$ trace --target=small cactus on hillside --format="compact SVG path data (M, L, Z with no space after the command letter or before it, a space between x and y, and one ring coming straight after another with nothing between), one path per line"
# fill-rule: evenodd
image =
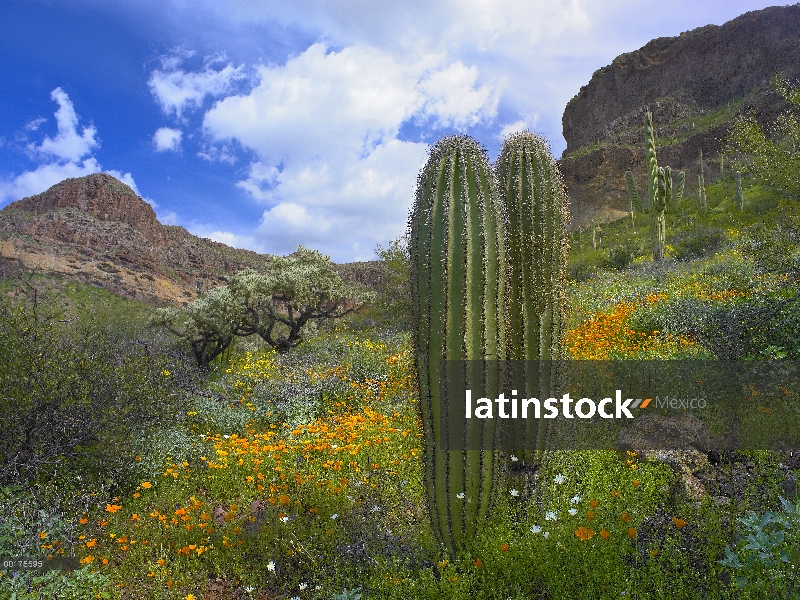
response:
M701 210L705 211L707 207L707 200L704 181L704 171L702 150L701 149L699 159L700 171L698 177L698 194L700 202Z
M644 214L651 214L651 236L654 261L661 261L664 256L666 223L665 222L665 212L668 207L680 201L683 195L685 173L681 170L674 182L670 167L659 167L657 161L652 113L647 112L645 116L645 136L648 186L647 197L648 203L646 207L642 203L631 172L626 172L626 179L631 205Z

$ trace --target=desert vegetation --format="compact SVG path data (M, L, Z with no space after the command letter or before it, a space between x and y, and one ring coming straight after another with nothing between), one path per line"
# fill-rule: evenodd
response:
M32 276L4 280L0 302L0 408L4 433L0 442L0 557L39 557L53 569L0 569L0 596L11 598L330 599L797 598L800 593L800 449L708 452L705 468L690 474L631 450L553 451L541 446L533 456L499 454L475 476L475 460L449 464L465 478L445 477L430 446L433 369L420 356L447 335L472 335L469 358L534 352L528 359L558 356L568 360L691 359L800 361L800 208L787 179L774 186L739 163L701 193L688 186L655 214L657 235L628 217L605 225L594 243L562 228L558 177L540 139L514 139L492 168L476 143L462 138L437 145L419 188L410 233L378 251L388 273L378 290L354 311L344 301L354 294L326 270L324 258L306 250L271 273L244 272L185 311L155 309L90 288ZM460 248L475 252L451 288L427 288L441 262L431 255L437 249L444 256L456 256ZM449 236L426 233L446 196L441 181L468 200L463 211L454 203ZM462 288L481 285L487 304L464 318L436 313L438 300L470 303ZM525 222L491 221L480 203L499 207L495 215L543 210L552 223L532 237ZM506 277L505 254L533 252L546 244L550 257ZM471 476L482 492L462 527L453 528L452 507L465 498ZM499 337L506 303L518 303L518 329ZM778 405L753 404L753 411L797 410L795 401ZM654 170L654 189L667 188L667 172ZM521 461L533 465L524 477L507 477ZM531 192L519 181L556 182ZM491 188L494 167L505 187ZM532 196L545 204L525 207Z

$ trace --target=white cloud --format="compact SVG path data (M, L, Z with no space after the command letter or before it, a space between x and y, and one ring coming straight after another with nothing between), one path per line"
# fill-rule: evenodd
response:
M230 92L234 82L246 77L243 66L235 67L228 63L220 70L213 69L213 65L219 62L222 57L213 57L207 60L204 70L199 72L187 72L177 68L186 54L176 56L162 57L162 65L165 70L154 70L148 82L151 91L159 102L163 111L168 115L174 113L179 119L186 108L199 108L207 96L218 97Z
M182 136L182 130L165 127L160 127L155 133L153 137L153 143L156 150L160 152L169 151L177 151L180 147Z
M38 194L67 178L81 177L102 171L100 166L94 158L90 157L79 163L75 162L42 164L34 170L25 172L10 181L0 182L0 202L11 201Z
M54 139L45 135L40 144L30 143L26 146L30 157L39 162L38 166L15 177L0 182L0 204L38 194L67 178L76 178L104 171L96 159L90 152L100 144L95 138L97 132L94 127L83 127L79 133L79 119L67 94L59 86L51 94L51 98L58 103L59 107L55 114L58 132ZM132 188L137 195L141 195L130 172L125 173L115 170L105 170L107 172ZM36 131L44 121L39 118L24 126L28 131Z
M259 156L250 165L246 178L236 184L257 200L270 205L256 234L272 253L292 252L298 243L313 244L336 259L349 260L357 252L364 258L372 257L374 246L400 234L405 224L418 172L425 160L427 144L397 140L400 125L412 119L427 119L436 127L464 128L495 118L502 82L479 82L480 71L459 61L441 64L441 55L406 64L370 46L351 46L335 52L318 42L282 66L258 66L259 83L246 95L233 95L218 101L204 116L204 131L216 143L234 140Z
M39 126L46 122L47 118L40 117L36 119L25 125L24 129L30 131L34 131L38 130Z
M63 161L75 162L80 160L100 144L95 138L97 131L93 126L84 127L79 135L78 130L78 117L68 96L59 86L51 94L51 98L58 103L59 107L55 114L58 130L56 138L45 137L40 145L28 144L29 150L38 154Z
M157 220L161 223L165 225L177 225L177 221L178 219L177 215L174 211L170 211L166 213L157 213Z
M498 138L502 140L510 134L520 132L530 128L525 120L520 120L513 123L505 125L501 130Z
M217 161L233 165L237 160L236 156L227 145L223 144L219 146L211 144L204 144L204 150L197 153L197 156L211 162Z
M453 127L463 130L468 126L492 119L496 114L501 91L500 86L493 86L486 84L477 89L478 70L477 66L466 67L461 60L445 68L432 74L419 83L419 88L425 98L424 113L437 119L440 126Z

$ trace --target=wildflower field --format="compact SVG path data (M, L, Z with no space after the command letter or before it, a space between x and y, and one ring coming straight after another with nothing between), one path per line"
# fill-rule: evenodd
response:
M69 364L85 366L85 371L56 372L57 357L48 354L55 331L27 341L26 348L72 392L87 389L83 402L64 401L59 414L111 426L115 420L130 424L104 437L100 428L73 453L27 471L28 476L0 487L0 555L72 559L70 569L0 569L0 598L255 599L400 599L800 598L800 505L796 497L800 463L786 463L786 454L764 451L714 457L705 494L688 494L684 475L662 462L644 460L633 451L563 451L546 453L533 478L524 485L511 478L500 491L486 526L458 557L451 558L437 544L428 519L422 480L422 445L412 347L408 331L366 326L356 318L322 330L287 354L244 343L214 362L210 373L196 373L184 359L153 344L116 358L106 403L95 407L96 383L91 376L108 357L93 348L76 347ZM571 359L709 358L721 350L702 337L718 325L715 315L749 314L798 291L786 272L765 269L737 243L748 222L730 228L725 247L657 268L642 255L621 269L603 264L596 249L573 249L571 264L583 264L568 287L569 325L565 340ZM790 304L744 340L743 356L800 360L800 312ZM20 323L27 315L8 309L3 322L6 352L23 352ZM647 232L630 230L624 221L606 227L607 243L637 242ZM148 427L137 428L124 419L129 406L140 408L146 393L152 409ZM36 402L36 380L19 386L18 402ZM721 199L718 212L704 217L712 227L731 218ZM114 315L129 310L109 296L90 301L112 306ZM694 329L683 327L688 316L709 316ZM2 382L11 382L15 372L5 367Z

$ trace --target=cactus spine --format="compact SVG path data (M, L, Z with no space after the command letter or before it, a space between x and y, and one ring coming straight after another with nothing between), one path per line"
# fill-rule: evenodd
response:
M500 195L508 221L506 239L508 282L507 303L508 325L506 341L508 360L541 361L554 361L562 358L562 332L564 324L564 286L566 277L568 201L561 174L545 140L533 132L514 133L505 140L495 167L499 183ZM547 431L545 420L529 420L522 442L524 462L536 460L545 448ZM549 362L538 362L539 372L525 374L526 397L549 397L548 388L554 377L553 364ZM592 244L596 244L594 226L592 226Z
M645 116L645 140L648 190L647 195L648 204L645 208L639 196L631 171L626 172L626 180L631 204L643 213L651 215L651 238L654 261L661 261L664 256L666 224L665 219L665 213L669 206L680 201L683 195L685 180L685 173L681 170L677 176L677 180L673 182L673 177L670 167L663 168L658 166L657 159L652 114L648 111Z
M474 536L488 514L498 472L494 447L497 436L494 419L471 419L469 428L463 431L466 448L469 440L482 439L483 450L447 451L435 445L453 432L443 431L442 413L448 409L448 400L441 388L441 365L444 360L499 360L505 356L505 326L503 316L505 297L505 249L503 207L498 203L496 179L482 147L470 137L461 135L442 138L433 147L418 180L415 202L409 217L413 335L419 387L424 449L424 480L433 529L453 557L465 540Z
M738 170L735 175L736 189L736 199L738 208L741 212L743 209L743 194L741 180L741 174Z

